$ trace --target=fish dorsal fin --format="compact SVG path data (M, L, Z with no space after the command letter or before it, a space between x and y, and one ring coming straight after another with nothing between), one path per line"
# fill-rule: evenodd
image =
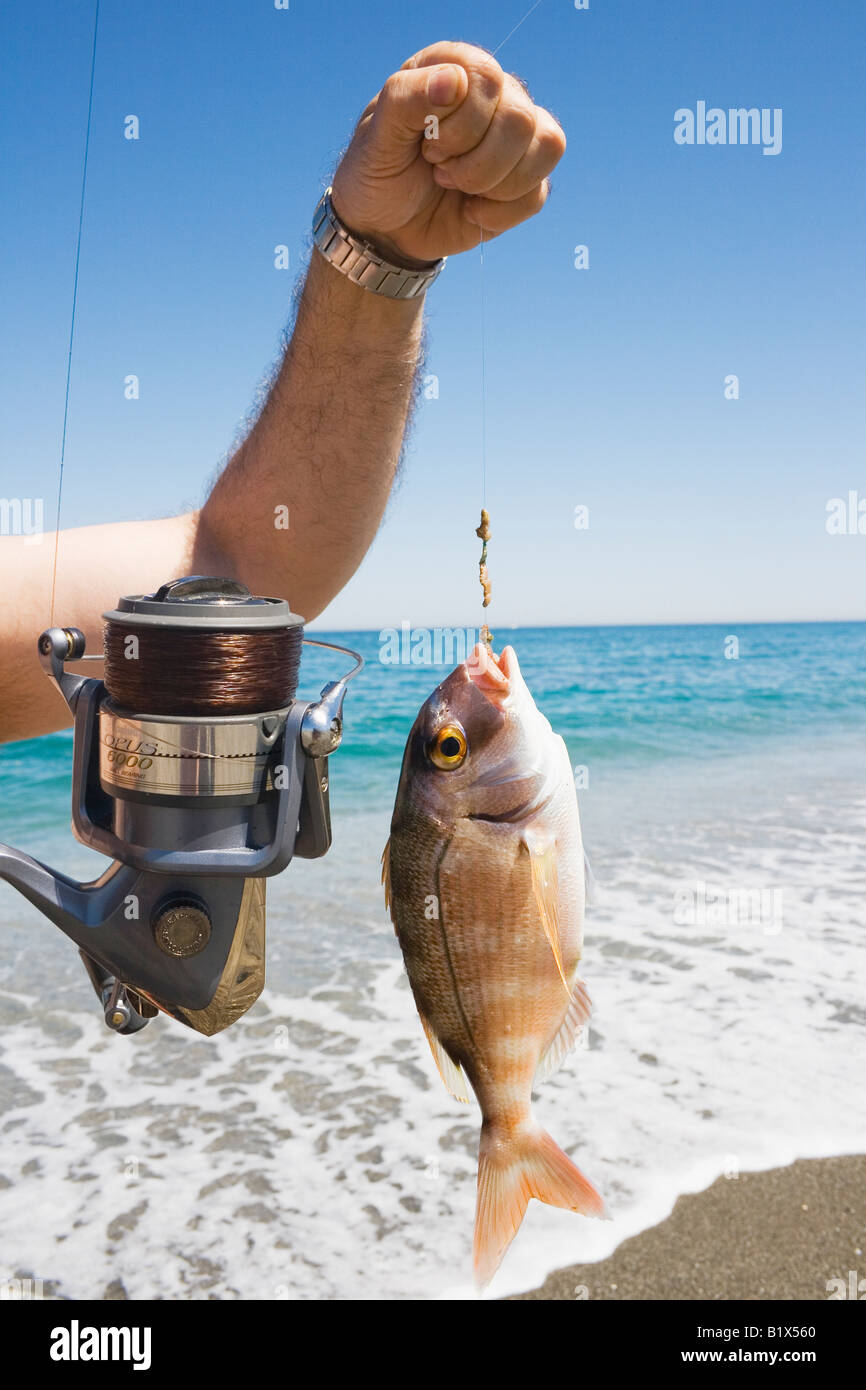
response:
M451 1095L461 1102L470 1103L470 1097L467 1079L461 1067L451 1059L436 1035L428 1019L419 1011L419 1015L438 1070L444 1084Z
M535 1081L543 1080L555 1073L573 1048L579 1036L589 1019L591 1010L591 1004L584 981L577 979L575 984L570 1003L563 1021L555 1037L541 1056L536 1070Z
M543 840L531 831L527 831L522 838L530 857L532 887L544 930L552 951L565 990L570 996L571 990L563 966L558 917L558 881L555 840Z

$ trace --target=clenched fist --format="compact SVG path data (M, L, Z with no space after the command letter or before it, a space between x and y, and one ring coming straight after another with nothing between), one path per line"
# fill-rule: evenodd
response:
M524 86L483 49L457 42L440 42L418 52L390 77L365 109L333 180L332 202L337 214L351 231L366 239L391 260L413 267L474 247L537 213L547 200L549 174L564 153L566 141L562 129L548 111L535 105Z

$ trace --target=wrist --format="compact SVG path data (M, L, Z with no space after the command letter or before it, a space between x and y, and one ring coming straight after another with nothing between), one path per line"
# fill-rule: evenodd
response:
M339 273L375 296L393 299L421 299L437 278L445 264L445 257L435 261L417 261L412 265L390 259L389 255L344 223L333 203L332 189L328 187L319 201L313 214L312 231L314 245L322 255Z
M437 265L437 261L422 261L407 255L391 238L373 227L368 227L344 216L340 193L331 190L331 204L336 215L352 235L368 243L377 253L390 262L403 268L414 270L425 270Z
M368 292L315 252L308 268L306 282L297 317L298 325L303 321L304 332L310 329L316 333L320 332L320 316L324 314L339 321L345 342L365 342L365 352L405 343L407 330L423 316L424 296L406 299L392 298Z

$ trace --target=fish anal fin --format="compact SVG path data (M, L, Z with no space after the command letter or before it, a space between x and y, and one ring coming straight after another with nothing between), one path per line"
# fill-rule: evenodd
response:
M530 858L532 888L545 934L551 947L559 974L566 992L570 995L571 989L565 974L562 957L558 915L558 878L556 860L556 846L553 840L544 842L530 834L522 837Z
M591 1011L591 1002L584 982L580 979L576 979L570 1003L558 1032L540 1057L535 1076L536 1081L544 1080L556 1072L575 1045L583 1029L588 1022Z
M440 1041L427 1018L419 1012L420 1018L438 1070L445 1087L454 1098L465 1103L471 1102L467 1079L461 1067L453 1061Z

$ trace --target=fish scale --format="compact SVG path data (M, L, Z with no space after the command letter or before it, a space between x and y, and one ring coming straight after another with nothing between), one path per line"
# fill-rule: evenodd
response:
M481 843L461 845L461 861L449 866L450 853L440 869L441 898L450 904L442 916L464 1012L468 1015L477 1050L461 1060L478 1098L484 1104L480 1090L489 1074L503 1080L517 1073L524 1083L525 1107L541 1051L560 1021L556 1005L564 995L551 950L535 919L528 855L514 856L496 843L504 838L473 828L473 839ZM510 1060L501 1043L519 1033L527 1043L521 1058ZM446 1033L446 1020L438 1011L433 1021L438 1035L449 1050L457 1043ZM480 873L471 868L476 856L484 865ZM496 1082L491 1082L491 1102L496 1093ZM506 1070L496 1069L501 1058Z

